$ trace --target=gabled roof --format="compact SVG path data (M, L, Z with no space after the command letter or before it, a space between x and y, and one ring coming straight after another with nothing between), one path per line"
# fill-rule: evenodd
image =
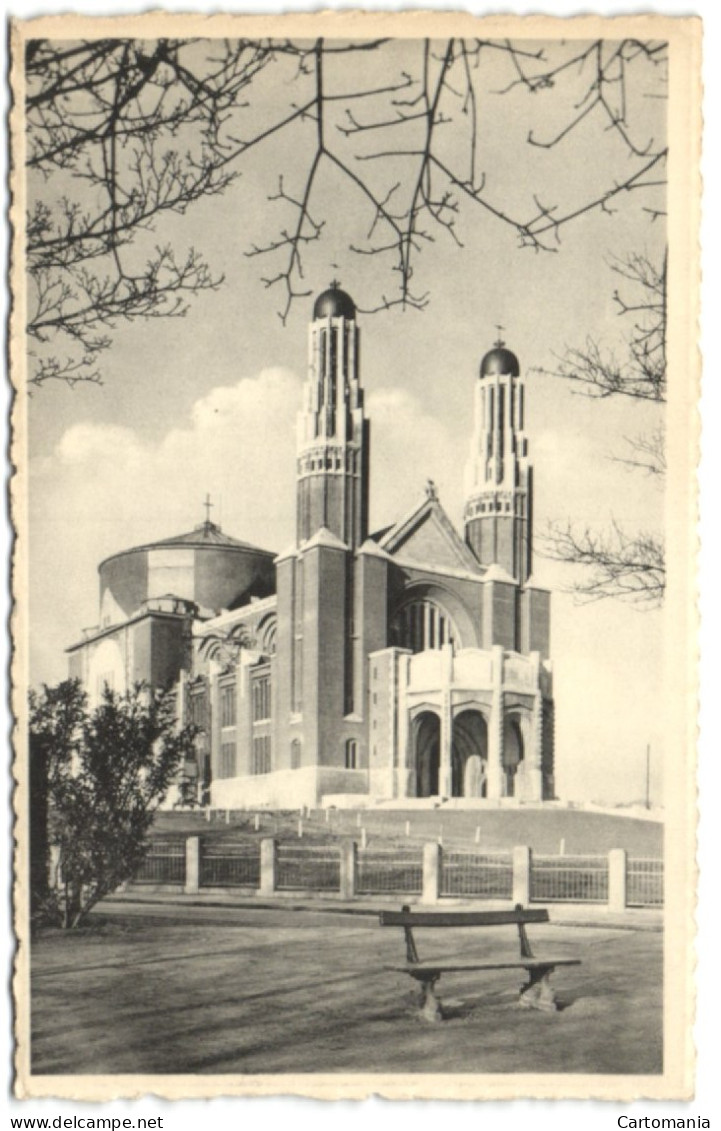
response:
M477 560L458 534L440 503L434 486L430 483L422 500L395 524L386 531L379 540L378 545L389 554L422 565L431 565L469 571L480 576L484 573Z

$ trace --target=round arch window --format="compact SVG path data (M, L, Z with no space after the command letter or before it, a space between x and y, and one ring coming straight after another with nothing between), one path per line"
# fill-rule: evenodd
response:
M431 649L439 649L446 644L454 645L458 639L458 633L450 616L441 606L428 597L412 599L401 607L394 618L391 627L391 644L409 649L415 653Z

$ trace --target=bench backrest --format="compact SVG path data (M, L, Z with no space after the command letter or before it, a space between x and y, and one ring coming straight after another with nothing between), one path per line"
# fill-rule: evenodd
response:
M549 922L549 912L546 908L525 909L519 904L512 910L499 910L475 912L457 911L428 912L424 911L412 911L408 906L399 911L380 911L380 922L381 926L438 927L477 927L524 923Z
M544 908L527 909L518 903L513 910L500 910L473 912L459 911L428 912L424 911L412 911L409 905L404 905L400 912L390 911L381 911L379 917L381 926L403 927L405 933L407 957L409 963L419 963L419 958L412 932L413 927L433 928L483 927L512 924L517 926L521 953L521 957L534 957L525 929L525 924L532 923L549 922L549 911Z

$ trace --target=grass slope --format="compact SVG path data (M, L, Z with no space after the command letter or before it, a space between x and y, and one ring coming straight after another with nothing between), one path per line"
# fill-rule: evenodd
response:
M607 813L549 808L545 809L461 810L390 810L330 811L315 811L303 820L303 839L320 843L349 835L359 840L363 825L369 844L409 839L413 842L434 840L441 836L445 845L499 849L525 843L538 853L557 854L563 839L565 853L586 855L605 854L614 848L623 848L633 857L661 857L663 849L663 827L660 822ZM283 840L298 838L298 814L262 812L259 816L260 827L256 831L254 814L231 811L227 825L224 813L217 813L209 823L202 813L162 812L156 816L154 835L198 835L216 837L276 836ZM406 839L406 822L410 822L410 837Z

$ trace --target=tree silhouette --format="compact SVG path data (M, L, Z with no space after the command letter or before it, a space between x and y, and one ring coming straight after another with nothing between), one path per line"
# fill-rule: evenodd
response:
M106 686L99 705L92 710L78 680L69 680L30 694L30 744L31 780L44 779L44 789L34 789L34 800L42 802L31 816L34 889L31 902L36 918L70 928L81 925L94 905L136 873L147 851L147 837L156 809L166 794L183 759L194 759L194 728L176 728L172 698L160 693L152 694L140 686L120 696ZM58 848L57 873L48 883L48 846Z
M441 238L463 247L464 227L480 221L510 228L520 248L545 253L558 250L565 229L590 211L612 212L631 196L653 218L665 177L666 146L647 132L648 100L665 94L667 52L665 43L635 40L557 41L542 45L485 39L336 41L160 39L24 40L20 24L14 27L16 49L25 48L25 139L29 208L24 236L29 279L27 331L31 342L31 384L101 380L100 360L118 326L129 319L184 316L191 296L222 284L198 249L179 249L180 229L168 240L153 239L166 216L183 215L202 199L224 193L259 150L281 140L283 156L266 195L279 216L275 235L267 241L249 231L245 254L268 264L261 283L280 294L279 313L284 322L295 299L311 293L304 276L304 256L324 235L323 193L335 185L365 226L365 236L349 243L354 255L375 259L375 296L366 310L425 306L431 293L419 283L420 265ZM618 161L614 168L600 163L592 185L570 193L569 178L528 185L525 203L510 205L486 147L485 123L505 109L528 115L527 145L534 152L567 147L591 129L615 139Z
M621 361L603 349L597 341L588 338L582 348L570 347L558 360L555 375L580 384L589 395L599 397L622 396L664 404L666 395L667 287L667 254L657 266L645 255L633 253L611 264L612 270L624 280L627 288L613 293L618 314L631 324ZM541 544L544 555L555 560L582 567L582 577L573 584L572 591L582 600L596 600L610 597L656 607L663 601L666 579L664 539L657 533L644 530L629 532L613 519L607 530L576 526L570 521L550 523ZM663 425L659 424L650 434L626 438L626 454L611 457L635 471L663 479L666 469Z

